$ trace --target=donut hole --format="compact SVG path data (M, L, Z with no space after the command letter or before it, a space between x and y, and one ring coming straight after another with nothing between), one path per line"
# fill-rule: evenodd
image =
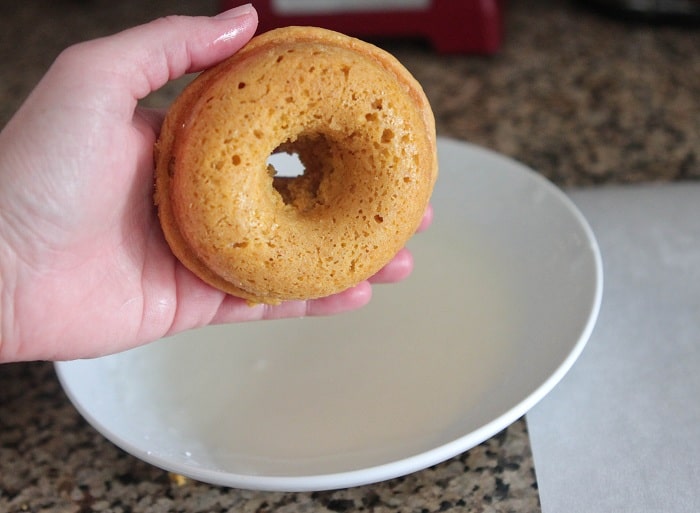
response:
M295 178L303 175L305 170L304 165L301 161L298 153L294 152L290 153L278 151L270 155L267 161L267 166L273 169L276 177L283 178Z
M293 141L286 141L277 148L268 158L268 170L273 177L272 182L273 189L279 196L284 204L294 208L300 212L308 212L318 205L327 204L329 200L328 187L329 182L328 177L332 171L331 144L327 138L319 133L306 136L302 135Z

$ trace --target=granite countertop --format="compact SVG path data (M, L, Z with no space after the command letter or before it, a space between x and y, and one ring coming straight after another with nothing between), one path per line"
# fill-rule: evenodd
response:
M580 3L550 0L512 0L507 8L505 41L501 53L491 57L436 55L422 42L394 41L383 42L421 81L434 107L439 134L473 142L516 158L563 187L700 179L700 29L688 27L624 22L589 11ZM181 479L140 461L113 446L86 423L68 402L49 363L25 363L0 366L0 511L226 511L392 511L433 512L442 511L535 512L540 510L535 472L524 418L482 444L433 468L375 485L320 493L270 493L228 489ZM53 2L6 2L0 5L0 58L0 127L6 122L60 50L72 42L102 35L168 13L203 14L215 11L216 1L61 0ZM166 106L182 85L180 80L147 100L152 105Z

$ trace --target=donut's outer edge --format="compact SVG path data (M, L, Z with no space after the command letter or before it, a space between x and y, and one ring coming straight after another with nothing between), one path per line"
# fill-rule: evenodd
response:
M407 93L412 99L423 120L425 133L431 145L431 167L428 185L431 191L438 174L435 121L429 102L420 84L393 55L367 42L325 29L314 27L291 26L269 31L255 37L234 55L202 73L186 87L170 108L162 125L160 135L154 147L154 158L156 167L154 201L157 207L159 219L167 242L176 258L187 268L205 282L227 293L248 300L250 304L259 303L278 304L280 298L262 297L236 286L210 270L187 244L179 229L170 200L171 169L178 158L178 135L187 128L187 120L191 110L208 86L227 74L236 62L250 53L282 43L309 42L328 44L350 49L375 60L388 72L392 73L397 81L405 87Z

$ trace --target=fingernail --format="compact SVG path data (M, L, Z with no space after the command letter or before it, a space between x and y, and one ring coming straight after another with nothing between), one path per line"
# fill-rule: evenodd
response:
M216 19L230 19L245 16L249 14L254 10L252 4L248 3L222 12L215 16Z

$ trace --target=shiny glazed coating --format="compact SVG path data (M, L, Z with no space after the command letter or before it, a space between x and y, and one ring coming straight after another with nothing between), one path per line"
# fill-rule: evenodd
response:
M201 75L181 94L167 115L156 149L156 201L165 236L175 255L201 279L229 293L256 302L274 303L290 299L309 299L337 293L368 278L390 261L417 229L427 204L437 175L434 120L422 88L392 56L370 44L326 30L307 27L288 27L259 35L237 54ZM306 170L297 178L276 178L266 161L276 150L298 154Z

